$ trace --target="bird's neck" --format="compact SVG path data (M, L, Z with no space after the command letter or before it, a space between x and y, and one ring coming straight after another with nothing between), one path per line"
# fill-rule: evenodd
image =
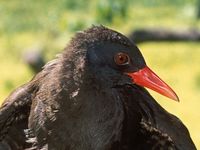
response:
M88 142L84 144L89 144L95 149L106 149L101 147L107 144L113 143L110 141L117 140L121 137L121 131L124 114L123 109L123 105L120 99L117 95L117 91L115 89L111 88L105 84L99 81L104 79L97 79L91 74L86 74L84 69L79 62L79 65L81 66L76 66L75 69L69 68L72 66L68 66L69 76L63 76L61 81L65 81L64 86L67 88L62 92L67 93L64 103L62 99L62 102L60 113L65 114L65 118L70 121L63 127L63 132L66 132L66 134L70 134L72 136L66 135L71 138L73 138L68 141L80 141L83 139ZM65 69L60 72L66 71ZM81 62L81 60L78 61ZM73 125L76 124L76 126Z

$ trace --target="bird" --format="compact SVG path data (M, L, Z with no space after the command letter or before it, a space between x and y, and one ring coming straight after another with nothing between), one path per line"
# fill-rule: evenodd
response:
M155 150L195 150L196 148L191 138L188 130L179 118L168 112L153 98L145 88L148 88L178 102L179 98L169 85L168 85L148 67L141 52L136 45L125 36L118 32L101 25L98 26L93 26L81 32L77 32L63 51L53 60L47 63L40 72L35 75L30 81L13 91L4 102L0 110L0 146L12 149L67 150L142 150L150 149Z

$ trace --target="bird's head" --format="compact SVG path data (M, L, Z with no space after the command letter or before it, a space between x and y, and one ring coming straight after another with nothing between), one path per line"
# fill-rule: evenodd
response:
M86 63L88 67L90 72L94 75L96 79L103 82L107 82L107 86L115 86L129 84L135 84L140 86L149 88L165 96L174 100L178 101L178 98L175 92L162 80L147 66L143 57L141 53L137 47L127 38L123 35L115 31L109 29L102 26L95 26L76 36L76 40L79 41L79 45L74 44L78 47L86 47Z

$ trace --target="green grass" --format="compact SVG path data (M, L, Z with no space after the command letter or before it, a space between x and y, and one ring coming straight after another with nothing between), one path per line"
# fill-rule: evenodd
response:
M0 0L0 71L0 103L6 98L12 90L31 79L33 75L29 69L24 63L21 58L22 54L28 49L34 47L38 47L42 49L47 60L54 58L55 54L61 51L72 36L77 31L95 24L102 23L97 11L100 1L90 1L90 5L83 5L84 1L70 1L62 0L58 2L57 0L32 1L28 0L14 1L15 0L6 1ZM164 80L172 86L180 98L180 103L172 101L156 93L151 92L158 102L170 112L178 116L187 126L198 149L200 149L200 115L199 111L200 103L200 43L190 42L184 42L172 43L168 42L156 43L151 42L138 45L144 56L148 65ZM195 5L196 1L184 0L175 0L157 1L142 0L129 3L126 16L124 18L120 15L114 15L111 22L103 21L105 25L128 35L133 30L138 28L163 27L178 30L190 28L199 28L200 24L195 15Z

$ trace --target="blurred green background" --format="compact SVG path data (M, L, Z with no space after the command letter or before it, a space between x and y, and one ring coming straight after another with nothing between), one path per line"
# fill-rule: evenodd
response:
M165 28L175 30L183 30L193 28L199 29L200 25L198 18L198 7L200 4L197 0L111 0L36 0L10 0L8 1L0 0L0 103L4 100L13 89L24 83L29 81L32 77L33 73L30 69L24 62L22 58L23 53L30 49L40 49L46 61L53 59L56 54L62 51L69 39L78 31L89 27L93 24L102 24L106 26L128 35L137 28ZM178 116L186 125L189 129L192 137L198 149L200 149L200 89L200 42L146 42L138 45L144 56L148 65L171 86L177 93L180 98L180 103L169 100L165 97L153 92L152 93L159 103L170 112Z

